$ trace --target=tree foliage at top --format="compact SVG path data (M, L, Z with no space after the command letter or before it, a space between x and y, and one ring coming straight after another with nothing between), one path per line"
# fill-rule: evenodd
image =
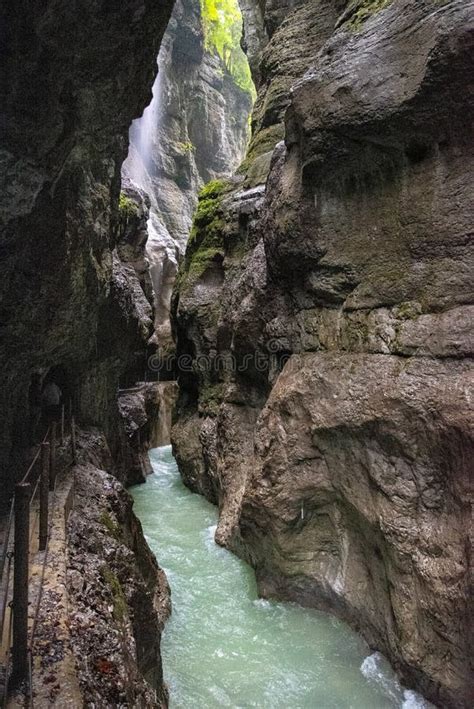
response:
M238 0L200 0L201 8L201 15L203 24L205 40L205 46L208 51L218 55L238 86L244 90L249 91L254 97L255 91L251 76L247 58L240 45L240 41L242 33L242 17L238 4Z

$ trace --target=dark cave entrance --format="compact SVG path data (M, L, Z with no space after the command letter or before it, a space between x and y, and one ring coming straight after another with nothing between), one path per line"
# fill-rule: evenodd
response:
M44 436L50 423L61 419L63 407L66 416L70 416L74 410L74 380L66 365L53 365L50 369L32 372L28 391L29 431L30 444L35 446Z

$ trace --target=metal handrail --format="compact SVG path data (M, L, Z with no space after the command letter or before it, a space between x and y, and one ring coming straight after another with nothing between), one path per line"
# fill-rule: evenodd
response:
M8 561L6 575L6 579L3 596L2 603L0 622L0 639L3 640L4 625L7 606L8 605L9 585L10 578L12 565L13 552L9 552L7 555Z
M13 525L14 509L14 501L13 498L11 502L9 516L6 531L6 535L2 554L2 558L0 564L0 583L3 578L4 571L6 558L8 553L8 549L10 541L11 531Z
M4 581L4 587L0 620L0 641L3 640L5 629L5 622L8 605L12 606L12 602L8 603L11 590L11 573L13 565L14 551L8 550L11 546L11 531L14 525L15 517L15 496L14 494L11 504L5 536L5 543L0 564L0 582ZM46 544L43 557L41 575L37 593L35 612L30 630L28 634L28 666L27 673L29 681L27 700L30 707L32 706L32 671L33 644L40 610L52 525L52 519L48 514L47 518L47 529ZM3 706L7 706L12 654L13 611L9 616L7 646L5 656L5 694L3 698ZM21 483L27 482L41 452L42 444L47 443L49 437L53 438L51 425L48 429ZM71 425L70 430L71 438L72 458L58 474L62 474L70 465L75 463L75 430L74 418L71 414ZM33 491L29 498L28 512L31 521L32 505L36 497L42 476L38 474ZM30 548L37 525L37 520L40 515L38 508L35 515L34 521L31 525L29 541ZM56 474L52 491L51 509L55 510L56 502Z
M0 564L0 582L2 582L6 558L7 557L14 517L14 499L12 498L10 505L10 509L8 517L8 521L5 533L5 537ZM41 451L41 444L39 444L38 449L24 476L21 480L22 483L26 482L37 461ZM49 436L51 427L49 426L41 443L46 442ZM36 486L32 499L36 493Z
M127 388L118 388L118 390L117 390L119 394L126 393L135 393L141 391L147 387L148 386L148 382L143 382L139 384L139 385Z
M23 483L28 481L28 478L38 460L41 450L41 443L47 442L51 429L51 425L49 425L45 435L43 439L39 445L38 443L38 449L24 476L20 482Z
M12 612L9 617L8 638L7 649L5 667L5 683L3 701L3 709L6 709L8 701L10 676L9 671L10 661L11 655L12 637L13 631Z

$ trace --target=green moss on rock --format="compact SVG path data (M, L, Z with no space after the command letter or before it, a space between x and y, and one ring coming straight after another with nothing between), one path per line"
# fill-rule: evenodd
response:
M233 182L225 180L213 180L203 187L199 195L197 209L194 216L193 225L188 243L184 260L180 268L176 284L179 289L196 281L206 270L213 261L217 261L219 257L223 258L224 240L224 223L221 206L223 198L233 188Z
M121 191L119 199L119 215L121 220L127 220L130 218L138 215L138 205Z
M219 407L222 402L224 397L225 387L225 383L215 383L213 384L203 384L200 389L199 396L199 408L203 414L217 415Z
M258 131L253 137L251 141L245 158L238 169L238 173L246 175L257 158L273 150L278 142L284 138L285 128L283 123L279 123Z
M212 261L217 261L218 257L222 255L222 251L218 248L211 248L202 249L198 250L195 254L189 265L187 272L188 279L189 279L193 282L197 280L207 269L210 265Z
M407 301L399 304L395 309L395 313L398 318L402 320L415 320L422 314L422 309L420 303L413 301Z
M220 179L216 179L211 181L204 186L201 190L198 197L199 201L207 199L216 199L222 196L232 188L232 183L228 180ZM198 209L199 211L199 204Z
M123 622L127 615L127 602L122 587L118 578L108 566L104 566L102 570L102 575L111 592L113 604L113 616L116 621Z
M178 151L182 154L190 154L195 152L196 150L196 146L190 141L187 141L183 142L178 142L177 145Z
M363 25L370 17L386 7L390 4L391 0L351 0L347 9L342 17L341 24L354 31L359 31Z
M112 537L113 537L117 540L119 540L121 536L120 526L113 520L111 516L107 511L103 511L100 517L100 523L105 527Z

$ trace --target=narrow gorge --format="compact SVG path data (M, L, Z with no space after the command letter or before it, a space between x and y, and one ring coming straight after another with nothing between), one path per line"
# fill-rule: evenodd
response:
M0 553L0 694L5 706L70 707L233 707L333 709L467 709L473 705L472 618L473 328L473 135L474 1L464 0L136 0L59 3L48 0L33 4L5 2L0 9L1 66L0 211ZM28 494L26 547L22 545L21 496ZM20 594L21 567L26 575L26 597Z

